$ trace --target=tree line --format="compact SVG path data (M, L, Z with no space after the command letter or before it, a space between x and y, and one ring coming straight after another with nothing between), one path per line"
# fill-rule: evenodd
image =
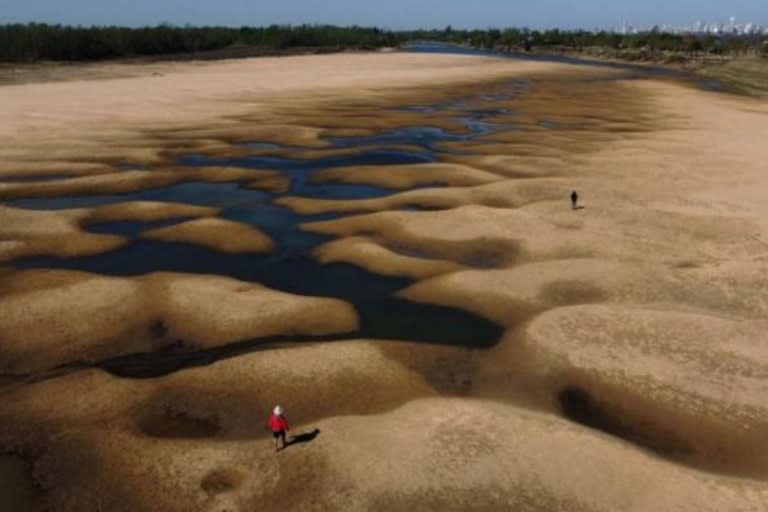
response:
M621 34L607 31L563 30L554 29L542 31L516 28L477 30L456 30L449 26L442 30L414 31L397 33L400 40L425 40L467 45L478 48L508 51L557 50L581 52L591 48L599 48L647 54L666 52L696 54L705 53L717 55L730 55L748 53L761 53L768 56L768 36L763 35L707 34L675 34L661 31L657 29L631 34Z
M100 27L77 27L34 23L5 25L0 26L0 61L11 62L32 62L44 60L63 61L84 61L131 57L197 53L224 49L236 46L244 46L267 51L278 51L299 48L354 49L373 49L397 44L397 40L391 32L372 27L342 27L319 25L250 27L235 28L225 27L179 27L168 25L161 25L153 27L131 28L114 26Z
M0 62L33 62L43 60L66 61L80 61L175 54L192 54L236 47L244 47L267 52L319 48L330 50L355 49L372 49L395 46L418 40L436 41L504 51L566 51L581 52L591 48L607 49L640 57L666 52L694 54L737 54L750 52L768 54L768 43L765 36L671 34L655 30L634 34L623 34L577 30L540 30L517 29L456 30L449 26L442 30L390 31L372 27L342 27L323 25L279 26L230 28L226 27L178 27L165 24L153 27L131 28L113 26L101 27L78 27L42 24L0 25Z

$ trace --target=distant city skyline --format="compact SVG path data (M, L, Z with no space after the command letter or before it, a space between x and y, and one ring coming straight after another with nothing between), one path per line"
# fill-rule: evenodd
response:
M636 26L626 21L620 25L612 29L612 31L624 34L631 34L650 30L657 29L661 32L680 34L690 33L695 34L730 35L757 35L764 34L768 35L768 27L750 21L742 22L738 22L736 18L732 16L727 22L704 22L699 20L690 24L680 25L658 24L651 26Z
M578 29L615 29L619 27L694 27L697 21L709 27L729 24L731 16L741 25L768 27L768 9L764 0L741 0L737 2L724 2L720 0L651 0L629 3L606 0L582 0L575 5L568 0L542 0L526 3L503 0L390 0L373 4L362 0L287 0L275 1L253 0L116 0L0 0L0 23L44 22L77 25L114 25L137 26L163 23L201 25L254 26L276 24L301 24L372 25L393 30L425 28L441 28L449 25L458 28L516 27Z

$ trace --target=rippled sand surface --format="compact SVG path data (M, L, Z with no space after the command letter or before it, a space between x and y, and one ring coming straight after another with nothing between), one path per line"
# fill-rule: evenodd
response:
M768 106L757 101L704 92L671 81L627 80L617 71L457 56L389 54L300 57L170 66L158 77L157 65L116 79L0 87L0 216L0 452L7 453L2 478L38 486L38 497L5 498L29 511L41 500L52 510L214 511L274 508L305 510L768 511L768 275L768 146ZM377 292L422 313L387 331L367 309ZM286 409L298 441L276 455L266 429L266 414L279 401ZM296 279L249 273L248 265L271 265ZM123 271L150 256L149 273ZM572 211L568 196L576 188L581 208ZM306 290L309 279L339 279ZM365 332L395 334L371 340Z

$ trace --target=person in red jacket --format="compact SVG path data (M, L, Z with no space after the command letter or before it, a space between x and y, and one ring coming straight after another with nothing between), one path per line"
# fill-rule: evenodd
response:
M283 413L282 406L276 405L269 420L269 426L272 431L275 445L275 450L276 452L280 450L278 439L282 439L282 448L285 448L287 444L286 439L286 433L291 430L289 424Z

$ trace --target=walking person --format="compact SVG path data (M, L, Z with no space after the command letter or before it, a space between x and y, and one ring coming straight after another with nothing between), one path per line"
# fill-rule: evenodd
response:
M287 444L286 439L286 433L290 431L290 427L288 422L283 413L282 406L276 405L269 420L269 426L272 432L275 446L275 451L277 452L285 448ZM278 440L282 439L282 449L279 445Z
M572 210L577 210L578 208L578 196L577 191L573 190L570 196L572 205Z

